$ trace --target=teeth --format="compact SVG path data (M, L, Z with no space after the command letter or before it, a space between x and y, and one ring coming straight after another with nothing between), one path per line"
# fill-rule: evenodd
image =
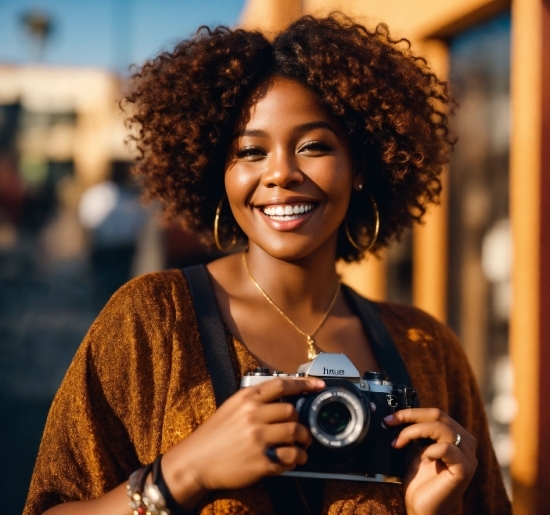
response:
M264 213L268 216L278 219L283 220L293 220L300 217L296 215L301 215L310 212L314 208L314 204L296 204L292 205L286 204L288 205L267 206L262 209Z

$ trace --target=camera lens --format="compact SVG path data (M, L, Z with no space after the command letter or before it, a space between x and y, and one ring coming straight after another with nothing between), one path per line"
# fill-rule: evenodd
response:
M314 396L308 404L304 405L307 415L307 422L313 437L325 447L334 448L343 448L355 445L362 441L368 430L370 419L370 411L365 408L364 401L350 387L334 386L329 386Z
M318 420L319 425L327 434L336 435L342 433L347 427L351 419L351 414L348 408L343 404L339 402L331 402L326 404L319 409Z

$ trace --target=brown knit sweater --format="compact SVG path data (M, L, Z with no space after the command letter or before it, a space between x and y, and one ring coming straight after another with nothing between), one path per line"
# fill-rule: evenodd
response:
M55 505L69 501L95 498L124 482L132 471L153 460L188 435L215 411L215 402L198 332L196 316L185 279L179 270L145 275L128 283L117 292L95 321L78 351L54 400L48 418L23 515L37 515ZM458 513L470 515L508 515L511 509L490 441L482 400L460 344L450 330L422 312L409 306L382 303L377 306L406 364L422 405L441 408L477 437L479 466ZM323 512L332 515L364 514L379 515L405 514L402 485L330 480L325 482ZM243 490L213 492L201 505L201 514L272 514L270 502L262 486L254 485ZM232 346L236 365L241 374L257 365L253 357L242 344L228 333L227 337Z

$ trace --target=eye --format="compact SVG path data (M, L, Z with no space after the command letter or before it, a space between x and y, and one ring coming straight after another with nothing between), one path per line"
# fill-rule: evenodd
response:
M237 159L241 159L245 161L255 161L260 159L266 156L266 152L263 148L256 146L249 146L238 149L235 154Z
M298 150L299 153L304 153L308 155L323 155L328 153L334 150L332 146L322 141L315 140L317 141L309 141L303 144Z

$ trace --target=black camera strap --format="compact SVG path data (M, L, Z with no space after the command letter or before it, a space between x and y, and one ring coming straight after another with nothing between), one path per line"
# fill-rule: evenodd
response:
M198 324L206 362L213 388L217 407L238 390L237 380L222 320L218 308L213 288L207 271L203 264L181 269L187 280L197 316ZM262 482L277 515L301 514L312 515L320 514L323 495L323 482L315 479L299 479L283 476L265 477Z
M209 275L204 264L181 269L187 280L195 309L206 362L213 387L217 407L238 390L237 377L233 364L225 330ZM342 290L346 298L360 318L378 361L389 379L394 383L413 386L406 367L395 345L374 304L359 295L349 287L342 285ZM320 513L322 500L323 482L316 479L299 479L283 476L264 478L263 483L277 514L283 515L300 513L311 515Z
M202 264L185 268L182 270L187 280L197 317L198 325L206 362L213 387L217 407L237 391L239 387L231 356L229 347L227 343L226 334L216 300L215 294L206 267Z
M378 361L389 380L395 384L399 384L414 387L406 366L394 343L392 338L386 326L382 320L374 304L370 301L361 296L348 286L342 285L342 292L360 318L363 327L367 335L373 351Z

